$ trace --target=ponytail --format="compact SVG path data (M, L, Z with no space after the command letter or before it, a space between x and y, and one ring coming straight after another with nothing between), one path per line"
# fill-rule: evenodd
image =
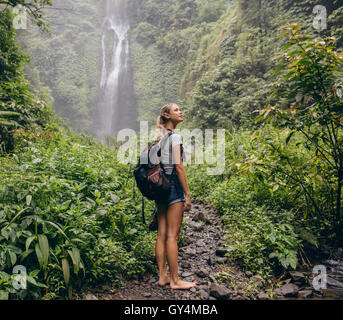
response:
M164 113L170 113L170 108L172 107L173 103L170 103L161 108L160 113L156 120L156 131L154 139L157 143L158 142L163 138L167 131L165 127L165 123L169 120L164 116Z

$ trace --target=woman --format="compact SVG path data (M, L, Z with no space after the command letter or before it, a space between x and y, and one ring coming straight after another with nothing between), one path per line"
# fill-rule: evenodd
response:
M155 249L157 262L159 270L159 278L158 285L163 286L169 283L171 289L189 289L195 286L196 283L180 280L178 274L178 239L183 217L183 211L190 211L191 205L190 194L184 169L182 162L184 157L181 151L182 138L180 134L173 133L165 142L161 148L161 162L167 175L171 175L171 189L168 200L165 203L156 201L158 221L158 232ZM183 116L180 108L177 104L171 103L162 108L157 119L157 133L156 140L159 141L169 132L173 132L178 123L183 122ZM170 163L169 157L169 143L172 143L172 158L174 162ZM167 272L166 261L168 261L170 275L169 279Z

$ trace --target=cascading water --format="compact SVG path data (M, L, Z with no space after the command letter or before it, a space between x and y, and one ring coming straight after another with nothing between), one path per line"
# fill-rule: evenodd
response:
M127 11L126 0L106 0L106 15L103 21L102 28L102 67L100 85L100 98L97 111L98 113L95 132L99 139L105 142L107 137L115 135L120 129L127 128L136 129L137 125L136 122L137 116L136 103L134 98L133 87L132 74L130 62L130 55L129 34L130 26Z

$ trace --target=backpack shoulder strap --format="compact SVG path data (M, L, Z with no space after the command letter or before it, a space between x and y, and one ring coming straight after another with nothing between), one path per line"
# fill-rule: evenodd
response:
M172 132L170 132L164 136L158 143L159 145L159 149L157 153L157 154L160 158L161 154L161 151L162 147L165 142L165 140L168 140L166 139L174 133Z

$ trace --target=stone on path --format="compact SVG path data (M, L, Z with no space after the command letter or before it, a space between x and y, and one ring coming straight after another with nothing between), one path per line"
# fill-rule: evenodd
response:
M200 296L201 300L208 300L209 296L208 292L204 291L206 290L201 289L200 292Z
M222 285L220 285L216 283L212 283L210 287L210 295L218 299L220 299L224 300L228 299L231 293L231 292L229 289Z
M330 277L327 277L327 283L330 287L331 286L339 288L343 288L343 283L334 279Z
M198 211L198 212L194 214L193 219L195 221L199 221L199 220L204 222L206 223L210 223L210 219L208 218L207 214L202 211Z
M289 283L282 286L283 287L274 290L276 294L283 296L294 296L298 293L299 289L300 288L296 285L291 283Z
M310 298L308 297L312 296L313 291L311 290L302 290L298 292L298 297L301 298Z
M196 274L200 277L204 278L209 275L208 274L208 273L206 269L202 268L200 268L197 272L196 270Z
M304 280L305 276L304 273L296 271L292 271L294 272L290 272L290 274L294 281L298 281L300 280L304 281L305 279Z
M182 273L182 277L188 277L194 275L194 272L191 272L187 271Z

